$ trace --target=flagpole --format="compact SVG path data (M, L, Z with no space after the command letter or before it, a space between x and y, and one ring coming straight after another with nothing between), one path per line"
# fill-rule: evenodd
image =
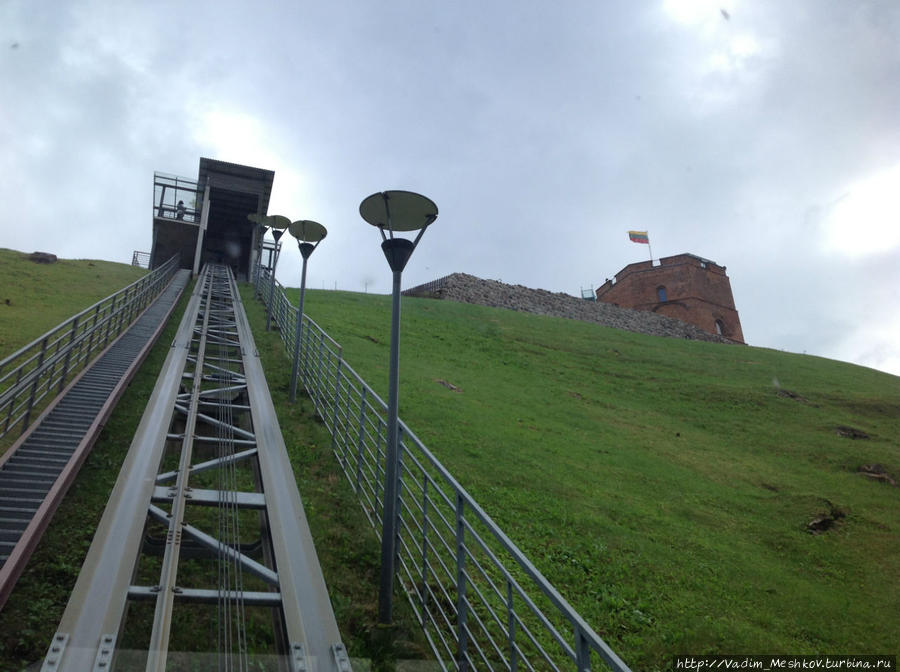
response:
M650 254L651 268L653 264L652 246L650 245L649 238L649 231L648 233L648 249Z

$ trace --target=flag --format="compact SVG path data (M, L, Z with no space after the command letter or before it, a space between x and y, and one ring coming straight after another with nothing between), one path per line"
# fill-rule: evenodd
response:
M636 243L649 244L649 239L647 231L628 231L628 234L631 241Z

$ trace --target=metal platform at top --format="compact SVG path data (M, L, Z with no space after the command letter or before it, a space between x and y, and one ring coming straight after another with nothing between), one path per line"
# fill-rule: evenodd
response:
M191 670L270 670L350 672L350 663L340 637L268 388L230 267L207 265L202 272L134 439L42 669L46 672L61 670L141 669L163 672L172 661L187 656ZM189 629L189 654L178 648L183 629ZM271 623L271 636L259 635L260 622ZM248 640L248 623L253 620L254 635Z

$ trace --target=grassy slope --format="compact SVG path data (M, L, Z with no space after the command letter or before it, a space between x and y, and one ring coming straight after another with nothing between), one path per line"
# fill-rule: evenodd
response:
M27 254L0 248L0 358L10 354L73 315L138 279L148 271L126 264L93 260L59 260L53 264L39 264L29 261Z
M572 322L457 304L404 299L401 414L573 603L637 671L665 666L671 652L760 651L895 652L898 626L898 491L853 474L860 463L882 462L897 476L900 379L846 364L764 350L658 339ZM286 367L277 337L255 334L267 368L281 370L270 382L341 625L351 652L385 659L416 655L415 633L399 650L379 652L373 621L378 546L354 511L329 451L323 427L295 430L308 421L309 408L284 405ZM0 618L0 670L43 657L76 574L171 337L169 333L157 347L157 363L143 369L111 422ZM311 315L344 344L347 358L381 394L386 393L389 297L311 291L306 299ZM828 508L825 499L849 513L836 529L816 538L804 532L805 522ZM839 438L832 429L841 423L869 431L868 441ZM807 398L809 404L778 396L774 382ZM462 388L456 394L435 382L444 379Z
M401 355L401 416L589 621L637 671L664 667L673 653L780 652L896 653L900 614L900 490L855 474L860 464L881 463L900 481L900 378L844 363L762 349L655 338L578 322L447 302L404 298ZM307 312L343 345L346 359L381 394L386 396L390 297L310 290L306 300ZM847 514L834 529L816 537L806 532L806 523L834 507ZM845 424L868 432L869 440L842 438L834 429ZM453 392L435 381L446 380L462 390ZM778 394L781 389L803 396L803 400Z

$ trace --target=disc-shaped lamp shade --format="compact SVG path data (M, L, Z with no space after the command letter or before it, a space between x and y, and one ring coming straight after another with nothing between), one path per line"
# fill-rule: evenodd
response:
M285 216L277 215L272 215L267 218L268 220L267 225L273 229L280 230L286 229L290 226L291 222L289 218Z
M414 231L422 228L430 224L437 218L438 209L435 203L428 198L413 192L398 190L393 190L373 194L362 201L359 208L360 214L365 221L374 226L394 231Z
M327 231L324 226L314 221L308 220L299 220L290 224L288 228L290 234L300 242L317 243L326 237Z

